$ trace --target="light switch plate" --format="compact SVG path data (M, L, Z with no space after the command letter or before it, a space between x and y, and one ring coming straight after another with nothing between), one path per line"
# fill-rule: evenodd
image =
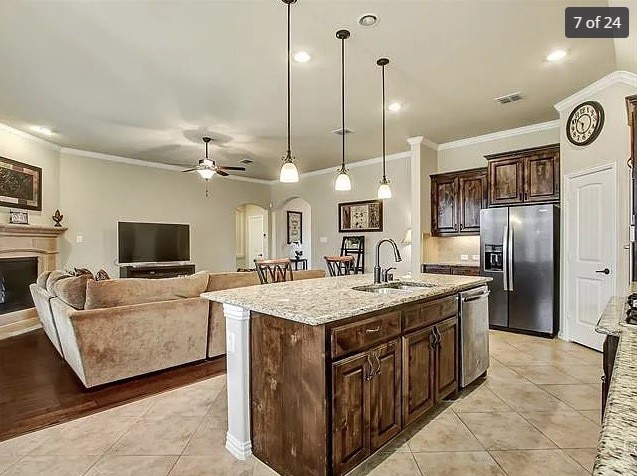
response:
M327 237L320 237L319 239L320 243L327 243L328 241Z
M479 261L480 257L479 255L472 255L472 260L475 261Z
M467 261L469 260L469 256L466 254L462 254L460 257L461 261Z
M76 238L76 243L83 243L83 236L81 235L77 235Z

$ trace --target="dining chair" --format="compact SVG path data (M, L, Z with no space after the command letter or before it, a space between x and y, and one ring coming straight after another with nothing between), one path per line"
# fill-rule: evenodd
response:
M324 256L330 276L340 276L352 274L353 269L354 257L352 256Z
M260 280L261 284L275 283L279 282L292 281L293 277L291 262L289 258L279 258L281 259L254 260L258 276Z

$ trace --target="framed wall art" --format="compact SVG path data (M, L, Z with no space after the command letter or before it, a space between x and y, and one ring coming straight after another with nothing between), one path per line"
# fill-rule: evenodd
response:
M2 157L0 157L0 206L5 206L13 208L42 211L42 169L38 167L16 161Z
M339 232L343 233L354 232L378 232L383 231L383 204L382 200L368 200L366 201L350 202L338 204L339 221Z
M287 211L287 243L289 244L297 242L302 244L302 212L296 211Z
M28 224L28 212L24 211L18 211L10 210L9 215L9 223L12 224Z

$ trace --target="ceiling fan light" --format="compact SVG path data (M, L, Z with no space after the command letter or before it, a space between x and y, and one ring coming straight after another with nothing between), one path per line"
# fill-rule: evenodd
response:
M385 179L383 179L380 183L380 185L378 189L377 196L378 199L387 199L392 198L392 192L389 183L390 182Z
M341 168L335 182L335 191L351 191L351 181L346 169L345 168Z
M291 158L286 158L280 172L280 182L285 183L297 183L299 180L299 175L298 170Z
M198 169L197 171L201 177L205 180L209 180L214 176L215 172L214 170L206 168L201 168L203 169Z

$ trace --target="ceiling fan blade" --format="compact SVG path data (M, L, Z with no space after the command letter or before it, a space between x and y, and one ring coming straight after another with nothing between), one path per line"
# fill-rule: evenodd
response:
M218 174L221 176L229 176L229 174L219 169L217 169L216 172Z
M245 171L246 169L245 167L233 166L218 166L218 169L229 170L241 171Z
M183 170L182 172L186 173L189 172L195 171L199 169L200 168L190 168L192 169Z

